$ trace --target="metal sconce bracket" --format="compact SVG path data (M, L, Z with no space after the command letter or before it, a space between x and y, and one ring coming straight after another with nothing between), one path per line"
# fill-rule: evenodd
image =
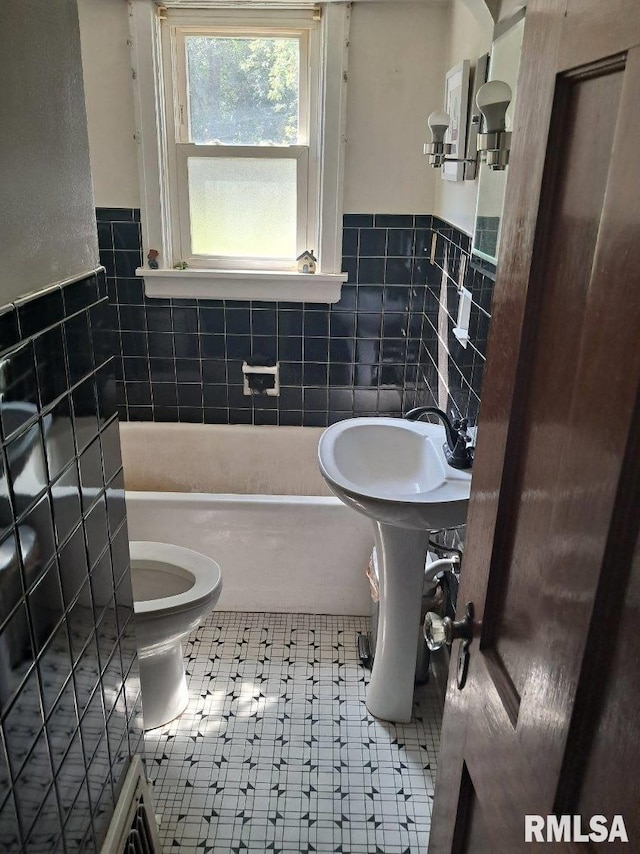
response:
M423 147L423 153L429 156L429 164L436 168L440 168L446 159L446 155L450 154L452 147L450 143L433 142L429 143L425 143Z
M456 163L465 163L465 180L469 177L467 174L467 168L472 169L473 173L471 179L475 178L475 173L477 162L477 155L474 159L469 157L463 158L453 158L446 156L451 153L452 145L448 143L443 143L434 142L430 143L424 143L423 149L423 153L429 156L429 164L436 169L442 167L445 162Z
M477 134L477 143L478 151L486 153L486 163L493 171L501 171L505 169L508 164L511 144L511 132L507 131L498 131L490 133Z

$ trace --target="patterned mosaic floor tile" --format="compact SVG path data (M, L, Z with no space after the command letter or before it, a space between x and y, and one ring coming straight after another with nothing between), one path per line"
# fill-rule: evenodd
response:
M191 701L179 719L145 734L146 748L164 851L168 854L226 854L238 852L348 852L352 854L423 854L427 849L442 712L432 686L417 688L412 723L400 726L375 720L363 705L368 675L357 659L356 638L369 627L367 618L275 614L214 612L187 642L185 652Z

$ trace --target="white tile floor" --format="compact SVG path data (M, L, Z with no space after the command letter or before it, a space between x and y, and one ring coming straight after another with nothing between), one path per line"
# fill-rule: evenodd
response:
M368 674L359 664L356 652L356 633L367 630L366 618L272 614L216 612L189 640L186 651L191 702L179 719L146 735L149 774L154 783L154 801L161 818L160 829L164 852L309 852L424 854L427 849L440 726L440 709L432 687L418 689L413 721L407 726L378 722L365 711L364 698Z

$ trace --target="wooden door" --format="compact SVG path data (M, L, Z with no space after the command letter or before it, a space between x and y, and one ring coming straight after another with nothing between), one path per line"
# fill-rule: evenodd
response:
M463 690L456 688L457 641L453 644L429 851L511 854L531 849L524 836L524 815L580 815L584 834L593 815L622 815L630 843L612 842L604 850L640 851L640 402L640 1L628 0L534 0L528 4L498 277L496 286L458 610L473 601L476 624L467 683ZM571 844L565 839L540 845L554 851L593 850L592 843Z

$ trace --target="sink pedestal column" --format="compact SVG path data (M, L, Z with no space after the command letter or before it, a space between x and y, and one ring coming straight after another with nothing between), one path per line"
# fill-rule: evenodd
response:
M378 562L380 597L378 630L374 663L366 698L367 709L376 717L388 721L403 723L410 722L412 711L416 662L425 561L428 547L429 531L415 530L374 522Z

